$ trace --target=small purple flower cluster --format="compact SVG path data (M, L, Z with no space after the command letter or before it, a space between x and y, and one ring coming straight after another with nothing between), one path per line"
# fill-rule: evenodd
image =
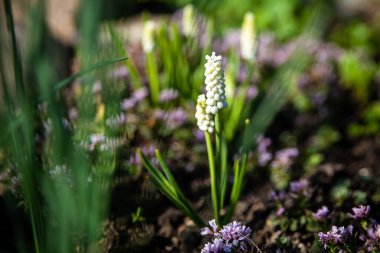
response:
M310 197L312 191L309 186L311 185L307 179L299 179L301 180L291 182L288 190L286 191L282 190L277 192L273 191L270 192L268 198L269 200L275 202L277 207L276 216L278 217L283 216L286 210L294 208L297 203L297 200L301 198L306 198ZM299 209L302 210L304 209ZM328 213L328 208L327 211Z
M215 220L211 220L209 223L210 227L206 227L201 230L201 235L204 236L209 235L213 237L213 241L206 244L200 253L211 253L234 252L241 253L248 252L250 239L249 238L252 232L252 230L239 222L235 221L226 225L221 229L216 224Z
M377 249L377 250L380 249L380 224L378 224L374 221L372 221L372 223L366 230L366 234L363 234L359 236L359 239L363 241L365 249L369 252L372 252Z
M142 153L149 158L150 161L156 166L157 166L160 164L155 156L156 148L153 144L151 144L147 146L143 146L141 149ZM129 159L129 164L133 166L140 166L142 163L141 159L138 153L136 151Z
M268 150L269 146L271 145L271 141L269 138L265 138L261 136L258 139L258 149L257 147L258 153L258 162L260 166L266 166L273 156L272 155Z
M159 97L159 101L164 103L165 102L170 102L174 100L179 96L179 92L177 90L173 89L166 89L161 91Z
M323 206L314 213L312 213L313 217L317 220L321 220L325 218L326 218L329 213L329 211L328 207L324 206Z
M343 225L342 227L332 226L331 230L325 233L321 232L318 233L319 239L323 244L325 249L326 249L329 243L333 244L337 244L339 243L344 244L344 243L349 237L353 235L353 226L349 225L346 229Z
M357 220L359 220L363 219L367 217L370 211L370 207L369 205L365 206L363 205L358 206L360 207L356 207L352 208L352 210L353 214L349 214L349 216Z
M121 108L126 111L134 107L142 100L148 96L148 89L144 87L144 88L139 89L132 93L131 97L123 100L121 104Z
M166 126L170 129L175 129L184 124L187 120L187 115L185 111L182 108L178 107L173 110L169 111L165 111L160 109L155 110L154 115L155 119L161 120L166 123Z
M328 247L333 247L336 249L342 249L338 252L346 252L342 250L352 247L358 250L364 250L367 252L373 252L380 249L380 225L374 220L369 218L370 206L368 205L361 205L361 206L352 208L352 214L349 214L349 218L350 217L357 221L352 226L351 224L346 227L339 227L333 226L331 230L325 233L321 232L318 233L319 241L323 244L325 249ZM320 217L324 217L327 215L328 211L327 207L323 207L313 214L316 219L320 219ZM364 243L361 245L350 245L350 242L359 242L361 241ZM355 233L352 231L355 230Z
M308 180L304 179L301 179L297 181L292 181L290 184L290 191L296 194L298 194L305 193L309 186L309 184Z
M246 99L249 101L255 98L255 96L256 98L259 92L257 87L252 85L248 87L246 94Z
M275 155L275 159L271 162L271 167L274 168L282 168L286 169L290 167L292 163L294 158L296 158L299 154L299 152L297 148L287 148L285 149L284 149L277 151Z

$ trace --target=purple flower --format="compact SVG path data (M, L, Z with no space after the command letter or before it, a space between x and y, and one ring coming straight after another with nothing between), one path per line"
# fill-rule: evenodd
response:
M197 128L194 132L195 140L199 143L203 143L205 139L204 140L205 136L204 138L204 132L198 129Z
M269 199L273 201L281 201L285 200L286 196L285 192L284 191L280 191L279 193L274 192L276 191L271 191L269 195Z
M276 216L279 217L283 215L285 211L285 208L284 207L280 207L276 212Z
M353 226L349 225L347 229L343 226L338 228L337 226L332 226L331 230L325 233L321 232L318 233L319 239L324 245L325 250L326 249L328 244L330 243L335 245L339 243L343 243L353 232Z
M202 236L209 235L220 235L218 234L219 230L218 225L217 227L216 222L214 218L213 220L209 221L209 226L210 224L211 230L209 227L205 227L201 229L201 234Z
M275 37L273 34L265 33L267 34L262 34L258 39L257 59L260 63L268 64L273 62L272 61L274 53L274 43Z
M137 104L139 102L148 96L148 89L144 87L145 88L141 88L135 91L132 95L132 96Z
M257 147L258 153L258 162L260 166L265 166L272 158L272 154L268 152L268 149L271 144L271 140L268 138L263 138L261 135L258 139L258 149Z
M151 144L152 145L145 146L141 148L142 153L147 157L148 157L151 162L156 166L160 165L159 164L157 159L155 156L156 151L156 147L155 146ZM136 166L140 166L142 164L141 161L139 154L136 152L129 158L129 164Z
M359 205L361 206L352 208L353 214L349 214L349 216L357 220L359 220L363 219L367 217L370 211L370 207L369 205L363 206L365 205Z
M251 85L247 90L246 96L247 100L250 100L254 99L257 95L258 94L258 90L256 86Z
M141 101L148 96L148 92L147 88L143 87L145 88L141 88L132 93L130 98L124 99L121 104L121 108L124 110L128 110L134 107Z
M126 111L127 110L131 109L132 108L136 105L136 102L134 98L127 98L129 99L124 99L121 104L121 108Z
M367 233L368 234L364 234L359 237L360 240L364 241L364 247L370 252L374 251L375 249L379 249L380 247L380 225L375 222L372 225L368 226L366 231Z
M290 185L290 191L294 193L301 193L305 191L309 185L309 182L305 179L299 179L301 180L291 182Z
M186 122L187 118L186 112L181 108L177 108L175 109L167 112L161 109L155 110L154 114L155 118L160 120L164 121L169 129L174 129L178 127Z
M207 243L201 251L201 253L218 253L227 252L229 251L224 251L224 248L225 246L222 239L217 238L215 239L214 239L212 243Z
M285 148L287 149L283 149L276 152L274 161L271 164L272 167L279 168L288 168L292 163L294 158L298 156L299 152L297 148Z
M162 91L161 90L159 97L160 102L169 102L174 100L178 97L179 93L177 90L173 89L166 89Z
M239 222L234 221L226 225L220 230L216 224L214 219L209 222L210 227L206 227L201 230L201 236L209 235L213 236L213 242L205 245L201 252L203 253L224 252L235 252L242 253L248 251L249 238L252 231L250 228L243 225Z
M123 65L119 67L111 72L111 76L117 79L119 78L123 78L127 76L128 75L128 71L126 67L126 66Z
M247 226L241 224L241 222L234 221L222 227L224 228L220 231L220 233L222 238L227 241L245 241L250 235L252 231L249 227L245 227Z
M317 220L321 220L325 218L328 214L329 213L329 209L325 206L322 206L322 208L318 209L317 212L316 212L312 214L315 219Z

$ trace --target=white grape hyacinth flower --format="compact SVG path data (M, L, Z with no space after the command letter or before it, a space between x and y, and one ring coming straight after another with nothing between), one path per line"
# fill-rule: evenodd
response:
M200 94L202 95L199 95L197 101L195 117L197 120L197 124L200 130L202 131L206 131L210 133L214 132L214 115L206 112L207 105L206 104L206 97L204 94Z
M183 12L182 20L183 30L184 35L188 37L192 37L196 35L197 31L196 20L196 14L194 8L194 6L190 4L189 4L184 7Z
M154 47L154 34L156 27L156 25L154 21L148 20L150 21L146 21L143 26L142 35L141 39L143 50L146 53L151 53Z
M206 108L205 110L207 114L211 114L215 115L219 110L227 107L225 92L225 84L224 73L222 69L221 63L222 57L220 56L216 56L214 51L211 56L208 55L205 57L207 61L205 65L206 70L205 71L206 97Z
M256 49L256 34L255 21L255 17L253 13L249 12L247 12L244 17L243 23L242 26L240 38L241 54L242 58L246 60L253 60L255 59Z

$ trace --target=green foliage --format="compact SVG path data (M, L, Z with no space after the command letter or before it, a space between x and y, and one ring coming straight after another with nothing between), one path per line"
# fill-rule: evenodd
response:
M161 192L179 208L184 211L184 213L194 221L197 226L201 227L205 227L205 222L199 217L189 202L182 192L172 174L170 170L162 158L160 152L156 149L156 155L161 167L164 172L162 172L148 160L148 158L139 150L138 152L146 169L147 169L152 177L153 182Z
M371 135L377 134L380 130L380 102L376 101L368 105L368 106L363 112L361 116L362 118L362 122L360 123L352 122L348 127L348 132L350 136L355 137Z
M336 201L337 205L340 205L349 197L350 193L350 189L351 183L349 179L345 179L347 180L341 180L336 183L333 188L332 188L330 193L333 200Z
M362 21L351 21L350 23L343 25L339 25L335 26L331 35L332 40L349 49L359 48L367 53L372 53L376 47L374 42L375 32L368 24Z
M338 63L339 71L340 76L343 87L352 91L354 97L360 102L366 102L370 94L371 86L371 81L373 80L375 72L375 68L374 64L370 61L365 61L361 59L358 55L352 52L348 52L343 55Z
M1 148L8 154L6 162L14 165L17 174L21 176L22 200L30 218L33 235L33 244L34 250L30 249L26 252L79 252L99 252L98 247L93 247L98 239L100 229L108 208L110 179L115 167L116 153L109 150L99 153L95 159L91 159L79 140L83 140L89 137L95 127L112 135L109 129L105 129L104 121L93 124L96 104L94 96L89 96L95 76L100 77L105 81L106 72L100 72L105 66L126 60L126 57L118 57L114 59L97 61L95 56L105 57L95 54L97 43L90 39L96 35L98 2L84 3L82 9L84 17L80 31L84 35L80 43L82 47L78 54L82 67L77 73L61 82L57 82L52 56L44 38L46 29L43 17L42 0L30 6L29 16L33 21L28 29L33 30L29 34L26 52L24 69L22 67L21 54L17 47L16 37L12 35L15 81L19 90L17 98L7 92L14 84L8 81L2 82L3 94L7 102L0 116L5 119L3 131L10 134L1 139ZM62 88L77 80L83 85L78 103L78 115L77 124L68 128L62 121L66 114L64 100L61 92ZM10 1L5 1L10 33L14 35L14 29ZM46 123L45 134L40 143L35 141L41 131L38 127ZM20 241L19 247L20 253L31 246L25 241ZM105 90L104 100L108 102L106 93L109 92L114 102L118 99L112 91ZM34 73L24 81L23 76L27 73ZM1 73L5 69L1 58ZM105 114L110 113L106 107ZM16 231L21 234L26 231Z

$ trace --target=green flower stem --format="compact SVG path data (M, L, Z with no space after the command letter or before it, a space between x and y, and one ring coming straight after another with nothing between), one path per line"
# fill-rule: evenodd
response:
M215 116L215 127L216 145L216 152L217 162L221 161L220 160L221 142L221 124L221 117L220 110ZM217 166L219 165L218 163Z
M159 90L160 92L159 82L158 71L156 62L154 57L154 53L149 51L146 55L147 59L147 69L149 80L149 85L151 97L151 100L153 104L158 104L159 98Z
M215 161L216 167L216 176L217 190L219 194L218 198L219 202L219 210L223 209L224 203L224 199L227 182L227 173L226 158L227 152L225 142L223 135L223 126L222 115L220 111L216 115L215 119L216 149Z
M205 134L206 143L208 155L209 165L210 174L211 186L211 191L213 206L214 217L217 224L221 223L220 222L219 215L219 208L217 187L216 176L216 172L214 156L213 148L210 133L206 131Z
M220 199L220 209L223 209L224 205L225 196L227 187L227 182L229 170L227 166L227 143L225 139L223 137L221 145L221 168L220 187L220 194L221 192Z
M215 165L216 170L215 173L217 187L217 191L220 195L220 192L219 185L220 187L221 170L221 123L220 110L215 116L215 120L214 118L215 124L215 143L216 143L215 147L216 147L214 159ZM219 195L218 198L220 200ZM219 204L221 203L220 201Z

